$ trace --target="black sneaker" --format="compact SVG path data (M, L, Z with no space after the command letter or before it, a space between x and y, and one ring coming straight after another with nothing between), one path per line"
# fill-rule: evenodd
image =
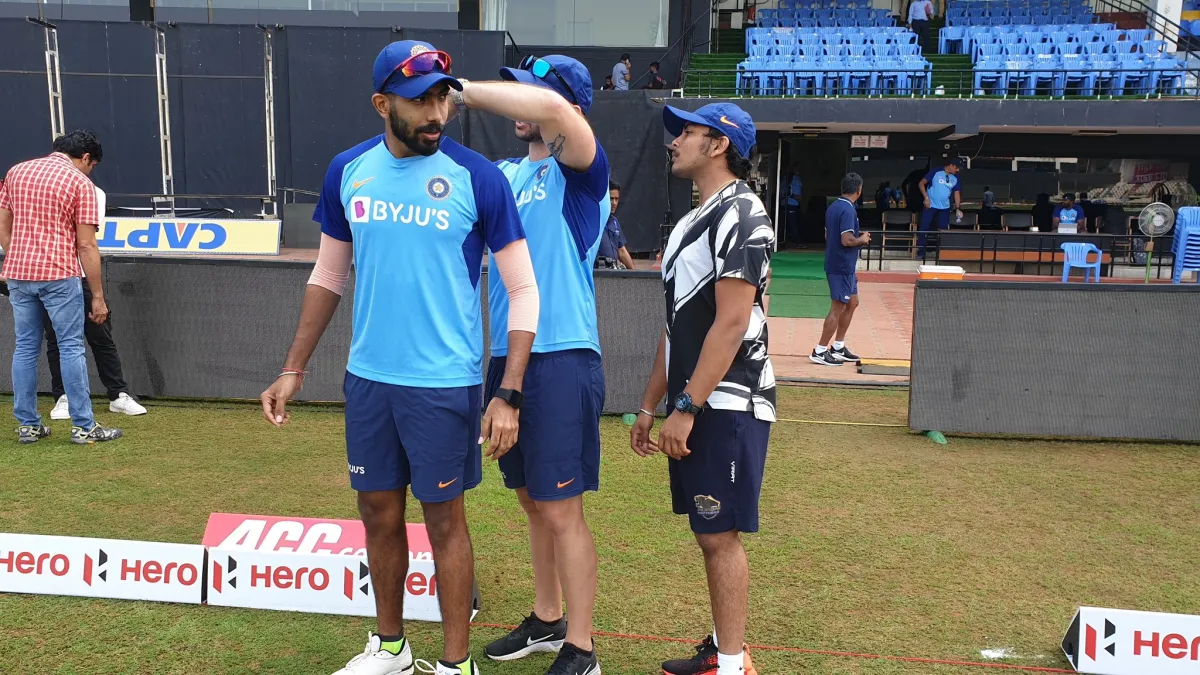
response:
M564 643L556 659L546 675L601 675L601 670L593 647L592 653L586 654L572 643Z
M114 440L123 436L123 432L119 429L113 428L106 428L97 423L89 430L85 430L80 427L72 427L71 438L71 442L75 444L93 444L99 442L104 442Z
M711 635L696 647L696 653L691 659L681 659L664 662L662 666L664 675L715 675L718 670L718 652Z
M42 438L47 437L51 435L51 428L39 424L38 426L26 425L20 426L17 431L18 435L18 442L22 444L30 444L38 442Z
M824 351L819 353L814 349L809 358L811 361L820 365L829 366L839 366L843 363L836 359L831 351L827 349Z
M540 620L535 613L531 613L519 626L506 636L485 646L485 653L488 658L499 661L509 661L516 660L537 652L558 652L563 648L567 631L567 624L565 616L553 624L548 624Z
M833 358L841 362L857 362L861 360L860 357L852 353L844 346L840 349L833 349L828 351L833 354Z

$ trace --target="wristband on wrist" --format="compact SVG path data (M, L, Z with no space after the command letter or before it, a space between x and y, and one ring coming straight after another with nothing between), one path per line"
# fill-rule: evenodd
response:
M655 415L654 413L643 408L640 408L639 411L640 414L644 414L649 416L653 418Z

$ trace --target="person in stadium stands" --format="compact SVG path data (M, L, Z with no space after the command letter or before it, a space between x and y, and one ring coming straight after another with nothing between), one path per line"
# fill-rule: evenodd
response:
M451 73L451 56L424 42L405 40L386 45L374 62L372 105L384 122L385 132L336 156L328 169L314 216L322 231L318 260L306 288L298 329L279 378L261 395L264 417L278 427L289 421L285 404L301 389L306 365L337 307L353 261L356 274L352 338L344 388L348 469L366 532L371 581L375 592L378 631L338 675L411 674L415 668L411 650L403 632L402 602L409 558L405 524L406 486L421 503L435 561L444 644L437 675L478 675L468 644L474 573L473 554L463 507L463 493L481 481L480 440L488 438L493 452L503 452L517 440L521 383L538 320L538 293L521 222L507 180L490 161L441 134L453 108L448 91L462 87ZM481 426L482 322L479 284L484 246L496 251L493 267L509 289L511 305L507 320L509 355L500 397L489 401Z
M831 308L824 322L819 342L810 355L810 360L820 365L839 366L844 362L855 362L860 359L845 346L845 337L859 302L857 291L856 265L859 255L858 249L870 243L870 233L862 233L854 202L862 193L863 179L857 173L849 173L841 181L841 195L826 211L826 241L825 270L830 291Z
M673 175L693 181L701 204L676 223L664 252L662 269L666 300L666 321L637 420L631 431L631 448L642 457L661 452L667 455L674 513L687 516L704 558L715 629L697 648L694 657L663 663L664 675L739 675L756 672L744 644L749 586L748 562L740 533L758 531L758 505L771 425L775 420L775 381L768 353L767 326L762 300L775 236L765 207L746 182L756 138L754 121L742 109L730 103L715 103L690 112L666 106L663 119L668 132L677 136L671 145ZM672 410L655 441L651 436L654 411L666 394Z
M932 2L929 0L912 0L909 8L907 25L918 37L918 43L923 49L927 38L927 30L928 20L932 18L935 12Z
M1089 233L1098 231L1098 224L1099 220L1103 215L1103 206L1090 200L1087 192L1082 192L1079 197L1078 206L1082 209L1084 216L1083 220L1084 228Z
M1031 215L1034 227L1041 231L1045 232L1052 231L1053 227L1053 222L1054 206L1050 200L1050 195L1046 193L1038 193L1035 203L1031 209Z
M620 57L618 63L614 65L612 72L612 78L616 90L628 90L631 78L631 73L632 64L630 54L624 52Z
M103 156L102 146L92 133L75 131L55 139L51 155L12 166L0 188L0 246L5 252L2 276L7 280L13 312L16 341L13 357L14 416L19 420L18 442L31 444L51 434L37 410L37 369L44 329L43 310L47 312L59 340L61 366L65 389L70 398L71 442L79 445L110 441L122 436L121 430L103 427L94 420L84 347L84 317L103 324L109 316L103 289L99 250L96 239L99 216L96 188L88 177ZM91 302L85 307L81 277L85 274L94 282Z
M948 230L951 214L951 201L958 220L962 218L961 205L961 184L957 176L961 166L961 160L953 159L940 169L931 171L920 181L919 185L924 207L921 217L918 240L918 257L924 256L927 233L935 226L939 230Z
M1055 232L1072 234L1081 233L1082 227L1085 223L1084 209L1075 203L1075 195L1071 193L1065 193L1061 204L1054 209L1052 220L1052 226Z
M601 90L614 90L615 88L613 81L612 75L606 75Z
M649 82L642 88L649 89L659 90L667 88L667 83L660 73L660 64L657 60L649 64Z
M794 164L791 170L787 199L786 218L786 238L788 245L803 248L800 231L800 200L802 196L803 188L800 173L800 164Z
M929 171L929 164L924 167L911 171L902 182L900 188L904 196L905 206L911 212L920 215L923 210L923 197L920 186L920 182Z
M104 385L110 402L109 411L129 415L146 415L147 409L129 395L123 376L120 357L112 336L111 314L104 322L84 321L84 337L92 352L100 379ZM48 313L43 309L43 320L47 345L46 350L52 385L51 390L57 402L49 414L52 420L70 420L69 400L65 392L60 366L58 342ZM103 219L106 212L106 194L101 188L95 187L98 218ZM92 296L88 282L85 277L82 281L83 300L86 307L90 305Z
M982 198L982 208L986 210L995 209L995 197L994 193L989 186L985 186Z
M465 82L457 103L515 120L515 136L528 145L527 157L497 161L517 197L518 211L526 226L535 275L546 298L526 375L520 441L510 448L492 449L507 487L513 490L528 517L535 592L533 610L513 632L485 646L486 655L495 660L515 660L536 652L559 651L549 672L558 675L593 675L601 671L592 638L592 620L596 591L597 559L593 538L584 516L583 493L599 489L600 419L606 393L599 341L593 268L610 213L610 162L585 117L592 103L592 80L586 67L575 59L559 55L525 58L519 67L500 69L501 82ZM506 334L493 328L486 395L503 391L500 375L512 353ZM493 326L511 310L507 282L489 274L489 311ZM569 623L561 610L564 598L570 617Z
M610 214L602 236L597 259L606 258L617 262L626 269L634 269L632 258L626 247L627 241L622 231L615 215L619 202L621 186L614 181L610 181L609 187L610 205Z

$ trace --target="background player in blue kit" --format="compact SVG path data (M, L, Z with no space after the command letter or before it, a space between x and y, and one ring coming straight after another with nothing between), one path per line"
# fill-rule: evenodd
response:
M262 396L264 416L278 427L288 420L285 404L301 388L305 366L336 309L353 261L356 272L352 341L345 379L347 455L351 482L366 531L370 573L376 599L378 634L370 635L366 649L336 675L412 675L415 664L402 627L403 586L409 561L405 522L406 487L421 503L434 555L445 645L437 675L478 675L469 653L468 635L474 574L473 555L463 508L463 492L480 483L482 325L480 279L484 246L498 252L493 264L508 287L513 310L498 330L507 330L509 356L501 385L519 393L537 325L538 297L525 237L508 183L498 169L480 155L441 135L452 108L449 91L462 87L450 74L451 57L424 42L400 41L386 47L375 60L373 106L386 123L384 133L336 156L330 167L313 217L323 228L318 260L305 294L299 325L281 375ZM490 402L481 430L498 452L512 446L518 435L517 407L498 399Z
M1079 233L1083 228L1079 227L1086 222L1083 208L1075 203L1075 193L1065 193L1061 204L1055 207L1052 218L1053 230L1059 233Z
M841 181L841 195L826 211L826 239L825 270L830 291L831 307L824 322L819 342L810 355L810 360L820 365L839 366L844 362L855 362L860 359L846 347L844 340L859 301L857 290L856 266L860 247L870 243L870 233L862 233L855 203L862 196L863 178L855 173L848 173Z
M925 203L921 217L918 240L918 255L923 257L926 244L926 233L935 225L938 230L948 230L951 213L951 200L957 217L961 219L961 183L957 176L962 166L962 161L956 158L949 162L942 168L929 171L918 185Z
M516 197L541 294L542 308L525 382L520 441L509 450L492 448L488 454L498 458L507 488L514 489L528 517L535 583L534 612L511 634L486 646L486 655L497 660L516 660L536 651L560 651L549 672L558 675L594 675L600 672L591 636L597 563L593 539L584 517L582 493L598 489L600 449L599 418L604 404L605 389L598 334L593 270L603 227L610 214L608 159L585 118L592 101L592 83L587 68L572 58L554 55L526 58L518 69L502 68L501 77L512 82L463 83L462 104L516 120L516 137L528 143L528 157L498 162ZM495 327L514 311L509 284L489 274L489 302L492 330L487 395L505 395L500 376L514 355L510 337ZM570 618L569 626L561 610L564 595Z

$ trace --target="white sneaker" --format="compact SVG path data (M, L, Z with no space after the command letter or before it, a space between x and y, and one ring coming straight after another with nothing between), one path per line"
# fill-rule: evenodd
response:
M50 414L51 420L66 420L71 419L68 404L68 399L66 395L63 395L59 397Z
M413 675L415 669L411 649L406 638L400 654L394 655L387 651L381 649L381 642L379 636L369 632L368 642L363 652L350 660L345 667L337 671L332 675Z
M109 411L117 413L121 413L132 416L142 415L147 413L147 409L126 393L123 392L119 394L118 398L110 402ZM65 396L59 401L65 407L66 396ZM52 419L58 419L53 417L53 412Z

